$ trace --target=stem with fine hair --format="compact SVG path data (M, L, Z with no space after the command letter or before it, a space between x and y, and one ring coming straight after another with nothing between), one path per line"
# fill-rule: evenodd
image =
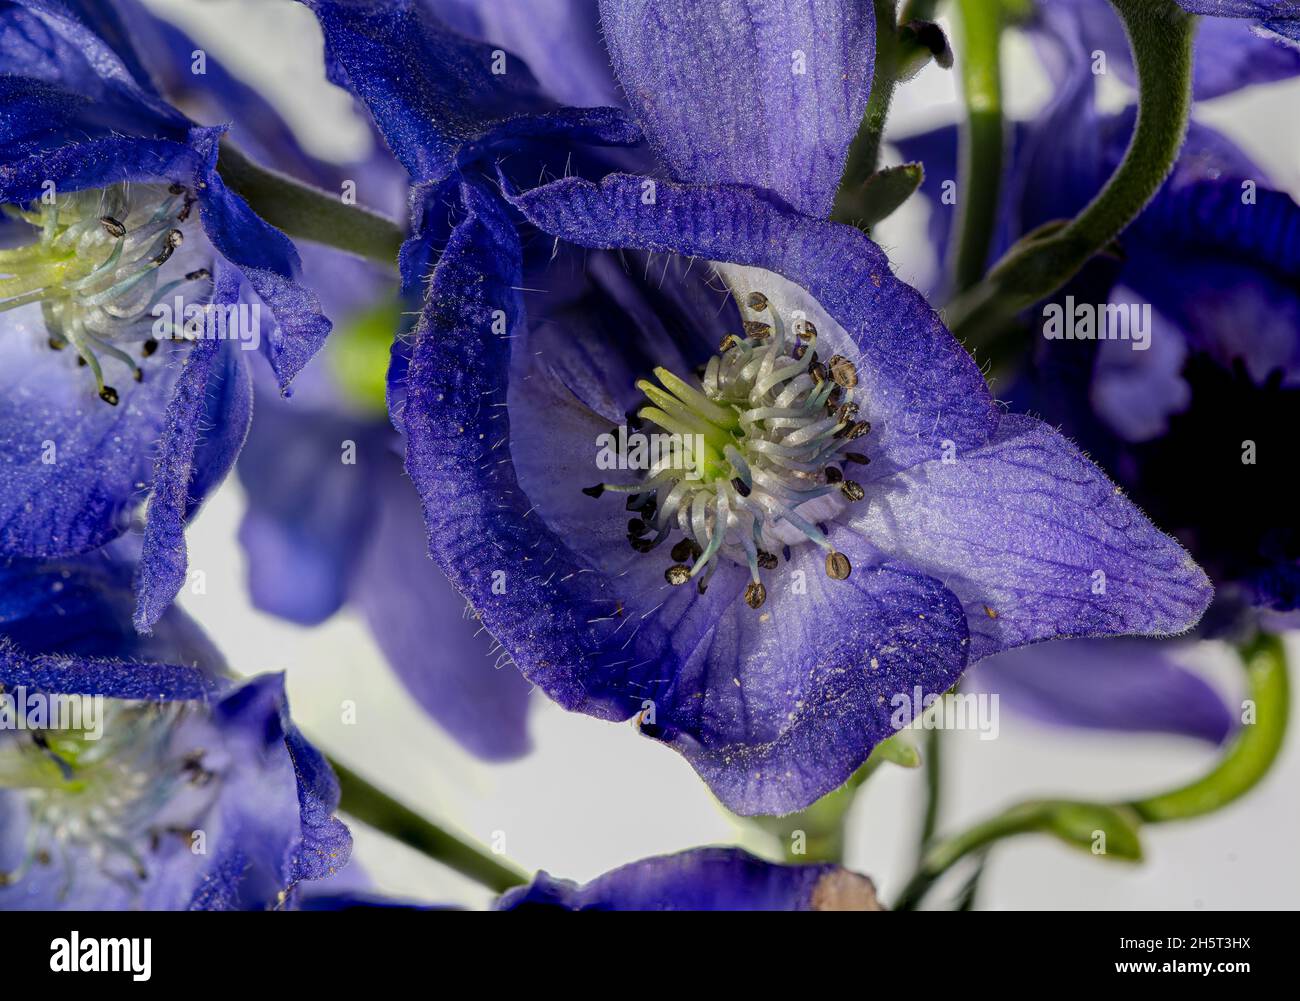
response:
M960 295L948 308L948 324L955 334L978 347L1019 312L1051 295L1079 273L1092 257L1113 243L1150 202L1172 170L1185 137L1191 105L1192 47L1196 19L1172 0L1110 0L1125 25L1135 61L1139 87L1137 124L1124 158L1103 189L1074 219L1041 229L1021 239L992 269L986 278Z
M1096 851L1098 833L1103 834L1104 854L1131 861L1140 860L1139 826L1188 819L1214 812L1243 797L1262 781L1279 755L1288 725L1290 696L1287 659L1281 638L1262 633L1239 650L1247 683L1247 717L1214 768L1200 779L1170 791L1117 804L1089 803L1061 800L1034 801L1018 805L932 846L893 906L898 910L913 909L946 871L962 859L1008 837L1026 833L1050 833L1068 843Z

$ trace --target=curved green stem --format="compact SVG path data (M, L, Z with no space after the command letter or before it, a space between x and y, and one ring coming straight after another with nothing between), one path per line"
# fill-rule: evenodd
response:
M1283 745L1289 717L1290 701L1287 662L1282 640L1276 636L1261 634L1241 651L1248 682L1247 701L1253 708L1254 718L1240 727L1216 768L1202 778L1176 790L1133 801L1127 804L1145 823L1158 823L1190 818L1214 812L1244 795L1256 786L1273 765Z
M398 256L404 237L403 229L391 220L358 206L345 204L340 196L323 191L275 171L259 166L229 144L221 144L217 168L227 186L243 197L260 217L293 238L309 240L396 268Z
M1290 696L1287 664L1282 639L1263 633L1240 651L1247 680L1247 705L1253 706L1254 717L1244 723L1214 769L1201 779L1169 792L1117 804L1048 800L1020 804L932 847L895 903L895 909L906 910L916 906L937 880L958 861L1003 839L1023 833L1049 833L1075 846L1088 848L1097 853L1135 861L1141 859L1139 825L1186 819L1211 813L1244 796L1264 778L1279 755L1288 725Z
M335 760L330 758L330 763L339 780L341 791L340 810L441 863L451 869L498 893L528 882L527 875L456 834L427 820Z
M1192 44L1196 19L1171 0L1111 0L1125 25L1135 58L1139 89L1137 123L1124 159L1103 189L1078 216L1063 226L1026 236L1009 251L982 282L966 291L948 309L949 326L958 336L978 346L1017 313L1052 294L1077 274L1093 256L1114 242L1149 202L1172 170L1186 132L1191 100Z
M1140 858L1136 818L1125 815L1123 808L1065 800L1043 800L1023 803L934 846L893 906L895 910L912 910L938 879L960 860L1008 837L1029 833L1049 833L1079 847L1089 848L1098 843L1104 845L1106 854L1132 860ZM1105 834L1104 841L1097 842L1098 831Z
M1000 47L1003 24L1002 0L956 0L955 7L960 27L959 59L966 112L965 126L962 131L959 186L959 213L953 270L956 292L962 292L976 283L984 275L997 218L1005 141L1002 98Z

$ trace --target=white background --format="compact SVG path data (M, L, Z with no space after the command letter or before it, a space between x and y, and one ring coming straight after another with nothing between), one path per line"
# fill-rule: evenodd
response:
M462 751L416 708L387 669L363 625L346 611L316 630L300 629L259 613L248 604L244 564L235 534L243 506L241 488L232 476L190 529L191 564L207 573L207 594L183 596L183 606L209 630L236 669L244 673L287 670L295 718L322 746L420 810L486 843L500 831L507 854L519 864L582 880L639 857L711 843L746 842L760 852L773 847L742 829L719 808L682 758L623 726L565 713L537 694L530 721L537 750L524 760L500 767L483 765ZM1300 889L1296 831L1300 828L1300 745L1293 733L1280 763L1251 797L1210 818L1143 830L1147 862L1137 866L1098 859L1037 836L1005 843L993 853L979 903L987 908L1295 908ZM1215 752L1190 740L1049 729L1003 711L1000 739L981 742L973 732L947 734L944 829L952 831L1027 796L1049 795L1111 800L1165 788L1198 775L1215 761ZM206 48L275 101L310 150L343 161L364 153L369 137L347 98L322 78L320 33L306 8L278 0L149 0L192 32ZM921 774L887 766L874 777L852 811L847 864L876 878L887 900L899 889L913 862L922 784ZM1228 132L1294 194L1300 191L1300 143L1295 114L1300 86L1263 87L1200 107L1199 118ZM357 858L382 891L430 901L485 905L489 894L423 857L355 824ZM901 136L956 118L953 75L932 67L900 91L891 127ZM910 205L881 232L902 277L922 286L933 265L923 239L924 207ZM1008 100L1013 116L1030 115L1045 96L1028 46L1015 38L1007 44ZM1228 694L1238 694L1230 657L1207 647L1204 670ZM357 725L341 724L340 703L357 702ZM1118 84L1107 88L1109 101L1124 100Z

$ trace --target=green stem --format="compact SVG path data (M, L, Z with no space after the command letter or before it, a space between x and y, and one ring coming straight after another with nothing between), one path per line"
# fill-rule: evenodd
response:
M1067 224L1027 236L1014 246L982 282L966 291L948 308L948 319L953 332L978 347L1017 313L1052 294L1080 272L1093 256L1110 245L1143 210L1172 170L1186 132L1191 99L1192 44L1196 20L1172 0L1111 0L1125 25L1135 59L1139 90L1137 123L1125 157L1104 188L1081 213Z
M332 758L330 763L341 785L340 810L498 893L528 882L527 875L459 836L427 820Z
M1127 803L1146 824L1191 818L1214 812L1246 794L1260 782L1280 753L1287 728L1290 704L1288 671L1283 641L1277 636L1262 634L1241 651L1248 682L1247 698L1254 705L1255 721L1241 726L1215 769L1202 778L1176 790Z
M404 238L403 230L391 220L358 206L345 204L340 196L307 185L281 173L259 166L229 144L222 144L217 167L227 187L243 197L262 219L294 238L309 240L394 267Z
M959 860L1005 838L1031 832L1050 833L1076 846L1095 848L1097 832L1105 832L1106 854L1135 861L1142 856L1137 832L1142 823L1160 823L1191 818L1214 812L1247 794L1261 782L1279 756L1288 724L1290 700L1288 669L1282 639L1263 633L1240 651L1247 682L1247 699L1254 708L1254 721L1244 723L1214 769L1202 778L1172 791L1118 804L1085 803L1059 800L1029 802L1016 806L932 847L894 905L902 910L914 908L937 880Z
M1002 100L1000 47L1003 25L1002 0L955 0L961 35L959 54L966 115L961 144L959 191L960 203L954 269L955 290L961 293L979 281L985 273L997 219L1005 140Z
M906 24L915 21L934 21L941 0L906 0L899 18L900 24Z
M926 799L919 841L919 849L922 860L930 846L937 830L941 799L942 784L941 753L942 729L937 727L926 732L925 749L922 757L925 770L926 790Z
M855 192L877 170L883 133L896 84L899 58L899 42L896 28L894 0L874 0L876 30L875 45L875 58L871 91L865 115L850 147L845 169L840 186L841 192Z
M1089 846L1097 831L1106 831L1109 853L1131 859L1140 857L1136 833L1136 820L1116 807L1063 800L1044 800L1022 803L953 837L936 844L927 854L924 861L895 902L894 910L909 910L914 908L939 878L960 860L1006 838L1027 833L1050 833L1078 846Z

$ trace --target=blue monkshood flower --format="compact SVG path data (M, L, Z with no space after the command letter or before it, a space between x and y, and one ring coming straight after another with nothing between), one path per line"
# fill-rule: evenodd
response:
M135 621L142 630L153 626L185 582L184 523L230 468L250 425L251 391L243 349L259 347L284 389L322 344L330 328L313 293L298 281L299 256L288 238L259 219L223 182L215 166L223 127L199 127L163 99L150 81L113 5L18 0L0 4L0 206L0 321L4 359L0 381L0 443L5 473L0 492L0 556L46 558L89 552L127 531L147 499Z
M1035 337L1028 366L1009 391L1013 402L1058 423L1113 472L1141 505L1188 547L1219 587L1225 614L1242 603L1285 612L1300 608L1300 534L1288 502L1292 447L1288 436L1300 413L1300 207L1240 150L1216 132L1194 122L1172 175L1150 205L1120 239L1123 257L1096 260L1076 281L1033 313ZM1134 128L1134 110L1103 116L1095 110L1087 47L1066 21L1057 20L1041 38L1058 52L1057 65L1074 65L1051 112L1014 137L999 247L1049 221L1070 217L1082 208L1118 165ZM956 130L945 129L899 143L905 156L926 161L936 244L945 247L952 217L933 187L955 172ZM1066 318L1080 312L1098 319L1084 339ZM1125 339L1094 336L1111 330Z
M10 561L0 572L0 848L0 909L253 909L293 907L302 881L324 879L345 867L351 836L333 814L338 801L338 784L323 758L292 725L281 675L235 681L203 633L176 608L166 611L149 637L132 628L130 570L102 553L74 560Z
M894 277L884 253L857 230L825 222L870 87L874 31L869 4L801 4L602 4L603 31L621 85L658 160L653 174L566 178L529 189L503 155L505 197L461 160L461 213L433 274L409 361L398 351L390 376L390 413L407 438L406 466L421 493L434 556L528 678L564 707L615 721L636 717L643 731L683 753L728 807L746 814L797 810L842 783L892 729L894 693L947 690L971 663L1006 648L1060 636L1182 632L1198 619L1211 594L1203 573L1067 441L1043 423L1001 411L974 365L921 296ZM373 73L377 35L355 5L328 4L327 50L371 110L398 157L413 164L439 151L428 138L449 127L441 95L418 95ZM635 426L688 443L689 460L609 470L602 447ZM388 39L389 61L421 59L406 35Z
M583 911L883 911L871 879L834 864L782 865L767 862L735 848L705 848L645 859L620 867L582 885L539 872L531 884L507 891L497 904L499 910L553 909Z
M1198 101L1221 96L1246 86L1284 79L1300 74L1300 47L1259 29L1256 24L1231 16L1203 17L1195 34L1194 95ZM1082 74L1113 72L1130 86L1136 81L1132 50L1122 24L1109 0L1038 0L1030 27L1035 34L1047 23L1058 31L1067 23L1083 49L1072 58L1074 74L1080 84L1086 83ZM1056 69L1061 69L1050 47L1044 54ZM1227 5L1183 3L1187 8ZM1219 14L1226 12L1205 10L1199 12ZM1255 9L1267 5L1247 4Z
M401 308L395 282L385 268L309 243L301 248L303 280L319 293L323 310L336 324L320 359L295 379L293 396L286 399L264 367L253 370L255 421L236 465L249 504L238 533L247 558L250 597L257 608L305 626L320 623L349 603L361 613L395 672L429 715L472 752L495 761L527 752L526 716L530 689L428 556L418 498L402 467L399 438L386 417L384 375ZM189 72L196 43L174 26L154 17L138 4L118 2L138 48L171 102L208 120L234 120L232 134L243 151L256 153L261 163L329 191L350 179L367 207L396 215L403 210L408 189L406 174L382 147L362 163L327 165L304 152L276 109L209 55L202 78Z
M1263 31L1275 33L1300 45L1300 3L1295 0L1178 0L1179 5L1192 13L1218 18L1246 19Z
M1190 640L1084 639L1049 642L1007 651L984 660L963 682L963 691L998 695L1002 707L1051 725L1131 733L1159 733L1183 736L1218 744L1234 731L1233 718L1222 696L1184 662L1196 643Z
M1174 530L1220 586L1219 601L1202 630L1234 632L1242 626L1242 603L1294 608L1297 547L1289 513L1273 502L1287 472L1272 464L1242 483L1241 442L1266 438L1278 446L1277 432L1300 417L1300 398L1282 390L1299 376L1300 330L1286 235L1297 213L1291 198L1269 187L1265 174L1222 137L1195 123L1173 177L1123 239L1124 259L1098 261L1053 301L1063 309L1068 303L1153 310L1147 350L1135 351L1133 342L1039 340L1031 353L1032 366L1010 394L1017 404L1039 412L1079 439L1162 524ZM1133 113L1099 116L1093 106L1095 52L1104 50L1109 64L1131 79L1127 41L1109 5L1088 0L1058 0L1040 5L1035 39L1059 90L1041 121L1016 129L997 254L1025 231L1080 210L1117 165L1133 129ZM966 686L1001 694L1006 704L1053 723L1116 730L1170 732L1221 742L1232 730L1232 716L1219 695L1180 663L1187 645L1175 642L1070 641L1006 653L983 662ZM1295 51L1237 21L1206 19L1198 28L1196 96L1211 97L1297 72ZM900 142L904 156L926 162L935 242L941 254L947 249L951 218L938 197L937 185L956 174L957 130L948 128Z

